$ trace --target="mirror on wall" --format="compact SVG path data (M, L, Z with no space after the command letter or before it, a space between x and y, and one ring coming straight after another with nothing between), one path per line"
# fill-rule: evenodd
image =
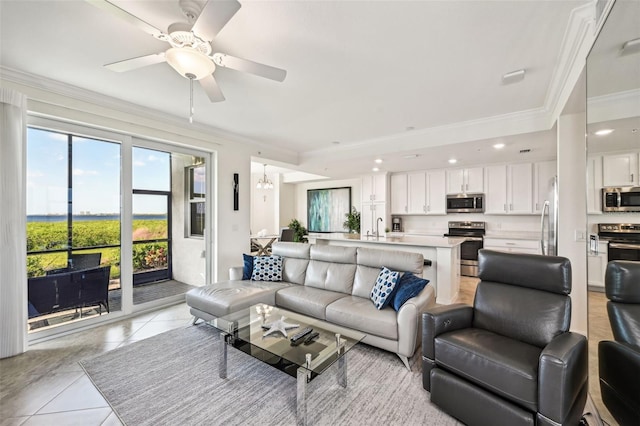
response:
M618 1L613 6L587 59L587 128L588 230L591 235L599 235L600 239L588 256L589 339L590 393L604 422L611 425L618 424L606 407L602 400L599 383L597 351L598 341L613 339L606 307L607 300L604 291L604 276L608 261L617 259L640 260L640 234L635 235L638 247L634 250L632 243L621 249L615 244L619 237L616 230L629 228L609 226L619 224L640 224L640 212L603 212L602 187L640 187L640 1ZM622 239L634 239L633 235L626 234ZM606 230L599 228L599 224L608 225Z

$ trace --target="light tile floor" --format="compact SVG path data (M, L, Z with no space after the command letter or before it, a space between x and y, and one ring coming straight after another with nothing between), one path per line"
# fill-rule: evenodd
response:
M0 426L19 425L58 425L109 426L122 424L102 396L93 385L77 362L128 344L169 330L188 325L192 319L185 302L173 306L88 330L32 345L26 353L0 361Z

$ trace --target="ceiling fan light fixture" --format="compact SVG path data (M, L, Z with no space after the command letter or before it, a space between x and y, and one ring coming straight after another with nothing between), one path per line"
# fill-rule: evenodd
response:
M177 48L174 47L167 50L165 56L167 63L181 75L186 78L190 78L188 74L196 76L192 79L199 80L213 73L215 69L215 65L211 59L205 55L192 48L187 47Z

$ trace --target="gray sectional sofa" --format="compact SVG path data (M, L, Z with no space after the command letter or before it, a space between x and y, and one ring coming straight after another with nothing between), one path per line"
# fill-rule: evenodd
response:
M435 291L429 284L416 296L407 300L397 312L390 306L378 311L369 297L382 266L401 272L409 271L421 277L424 260L421 254L397 251L379 250L357 247L345 247L284 242L273 243L273 254L283 257L282 281L273 282L242 280L242 267L231 268L229 281L220 282L190 290L185 298L195 319L211 320L257 303L266 303L359 331L367 335L362 342L397 354L409 369L409 360L419 345L421 313L435 302Z

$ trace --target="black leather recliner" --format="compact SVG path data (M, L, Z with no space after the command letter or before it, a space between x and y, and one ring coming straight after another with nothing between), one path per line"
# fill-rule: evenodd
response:
M626 261L610 261L607 266L605 277L605 291L608 299L607 306L608 315L615 341L601 341L598 345L599 375L601 393L603 401L611 414L621 425L640 425L640 262Z
M451 415L469 425L577 425L580 419L587 399L588 358L587 339L580 334L569 332L571 313L571 266L569 260L563 257L502 253L484 249L479 251L479 277L481 281L478 285L473 306L457 304L432 308L423 314L423 387L431 392L431 401Z

